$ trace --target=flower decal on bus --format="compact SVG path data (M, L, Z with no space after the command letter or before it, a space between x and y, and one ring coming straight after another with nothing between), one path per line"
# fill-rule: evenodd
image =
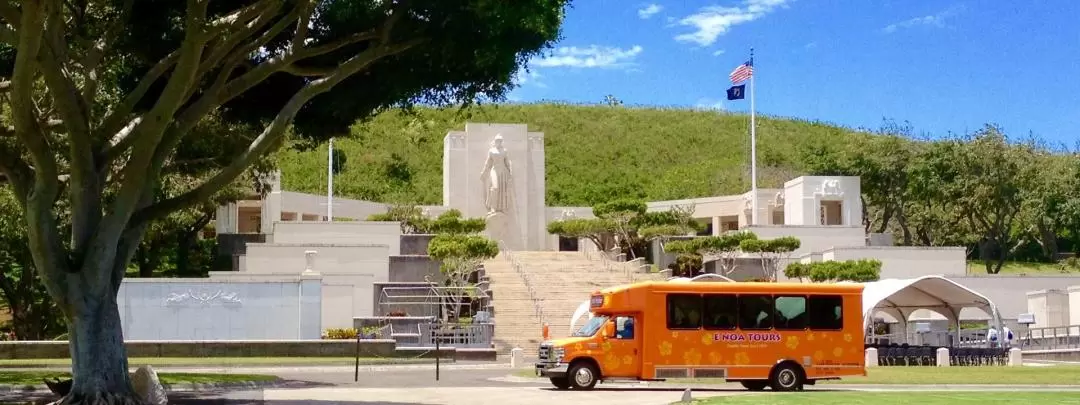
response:
M633 365L634 361L634 357L630 355L625 355L622 360L623 365Z
M583 350L584 347L582 343L576 343L574 347L576 351L580 351Z
M605 352L605 353L610 351L612 347L612 343L608 342L604 342L601 346L602 346L602 351Z
M815 340L815 336L814 333L808 333L806 337L808 341L813 341Z
M620 359L616 354L612 353L608 353L605 358L606 365L612 368L618 368L620 365Z
M786 347L793 350L797 348L799 344L799 340L797 336L788 336L785 343Z
M660 343L659 348L660 354L663 356L670 356L672 353L673 345L668 341L664 341Z
M738 365L744 365L749 364L750 360L748 354L745 352L739 352L735 354L735 364Z
M834 356L839 357L843 355L844 351L841 347L835 347L832 352Z
M692 365L696 365L700 364L701 358L702 356L700 352L693 348L683 353L683 357L685 364Z
M710 352L709 357L710 360L712 364L720 364L722 359L720 354L717 352Z
M701 343L707 346L712 344L714 340L714 336L707 334L703 334L701 337Z
M850 333L846 333L845 335L844 333L844 341L850 343L852 340L852 336Z
M823 359L824 357L824 352L822 350L818 350L813 353L813 358L815 361L819 361Z

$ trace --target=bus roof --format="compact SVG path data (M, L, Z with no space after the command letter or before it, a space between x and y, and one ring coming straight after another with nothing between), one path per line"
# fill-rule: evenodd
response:
M626 284L603 289L595 292L601 294L611 294L626 293L639 290L647 290L658 292L707 293L732 292L802 293L861 294L864 288L862 283L814 283L780 282L688 282L680 283L660 281L646 281L632 284Z

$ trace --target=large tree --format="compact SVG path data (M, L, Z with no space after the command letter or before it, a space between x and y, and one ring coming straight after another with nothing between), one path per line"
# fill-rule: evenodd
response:
M297 0L190 0L183 2L114 0L0 2L0 63L2 104L13 125L0 131L0 171L11 184L27 222L29 243L37 273L67 319L74 383L63 403L135 403L115 296L127 267L150 222L209 199L282 143L287 132L313 140L344 133L349 124L385 109L417 102L445 104L504 96L521 66L557 41L566 0L456 0L311 1ZM193 128L211 114L219 114L226 123L255 127L257 133L240 153L219 158L228 163L187 189L163 196L157 193L165 166L172 163L180 146L197 141L190 136ZM64 231L57 219L61 206L70 206L70 227Z

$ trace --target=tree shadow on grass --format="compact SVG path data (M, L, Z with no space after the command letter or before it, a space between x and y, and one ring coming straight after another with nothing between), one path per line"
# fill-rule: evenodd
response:
M169 404L215 405L220 404L270 404L277 405L300 404L330 404L336 402L326 401L261 401L261 389L295 389L329 387L337 386L334 384L299 380L281 379L273 385L259 388L208 388L195 391L174 391L168 392ZM36 391L20 391L0 392L0 404L35 405L44 405L58 400L59 396L46 390L38 390ZM366 404L374 405L377 403L367 402ZM362 402L346 402L350 403L364 403ZM239 398L232 399L232 395Z

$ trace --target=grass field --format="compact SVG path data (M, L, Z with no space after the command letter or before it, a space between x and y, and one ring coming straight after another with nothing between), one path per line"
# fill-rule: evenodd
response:
M1063 274L1060 265L1053 263L1027 262L1019 262L1007 261L1003 266L999 274L1005 275L1028 274ZM987 275L984 262L979 260L968 260L967 265L967 273L973 275ZM1073 275L1080 275L1076 270L1066 273Z
M356 359L352 357L198 357L194 358L129 358L129 364L133 367L138 367L144 365L150 365L155 367L208 366L268 366L339 365L353 365ZM13 360L5 359L0 361L0 368L38 367L53 366L70 366L70 359L41 359ZM430 359L404 358L360 358L361 365L377 365L429 363L435 361Z
M529 131L543 132L546 170L546 203L550 206L572 206L591 205L619 198L638 197L651 201L743 193L749 190L749 117L743 114L687 109L594 106L538 103L485 105L464 111L420 108L416 117L396 110L383 113L368 122L354 125L349 136L335 138L334 146L348 158L344 170L335 176L335 192L342 197L373 201L424 204L442 203L442 169L444 138L450 131L463 131L466 123L527 124ZM757 122L759 187L779 187L786 181L806 173L800 153L812 147L847 145L863 133L823 123L759 116ZM276 156L282 172L283 190L320 194L326 192L326 146L306 151L284 148Z
M891 393L871 392L803 392L778 394L768 393L715 398L698 400L692 403L700 405L756 405L760 404L777 405L831 405L835 404L852 405L895 405L904 404L933 405L975 404L1036 403L1041 405L1080 404L1080 392L990 392L986 393L970 392L895 392Z
M973 384L1003 385L1007 384L1024 385L1080 385L1080 366L1054 366L1050 367L876 367L867 369L868 376L846 377L840 380L822 381L820 385L835 384L864 385L917 385L940 384L958 385ZM704 380L667 380L672 383L709 384L725 384L723 380ZM533 370L523 370L514 374L523 377L535 377Z
M273 381L279 378L275 376L254 374L207 374L185 373L160 373L158 376L163 384L202 383L220 383L262 381ZM70 373L41 371L21 371L17 372L5 371L0 371L0 385L35 386L43 385L43 379L59 378L63 379L70 378Z

